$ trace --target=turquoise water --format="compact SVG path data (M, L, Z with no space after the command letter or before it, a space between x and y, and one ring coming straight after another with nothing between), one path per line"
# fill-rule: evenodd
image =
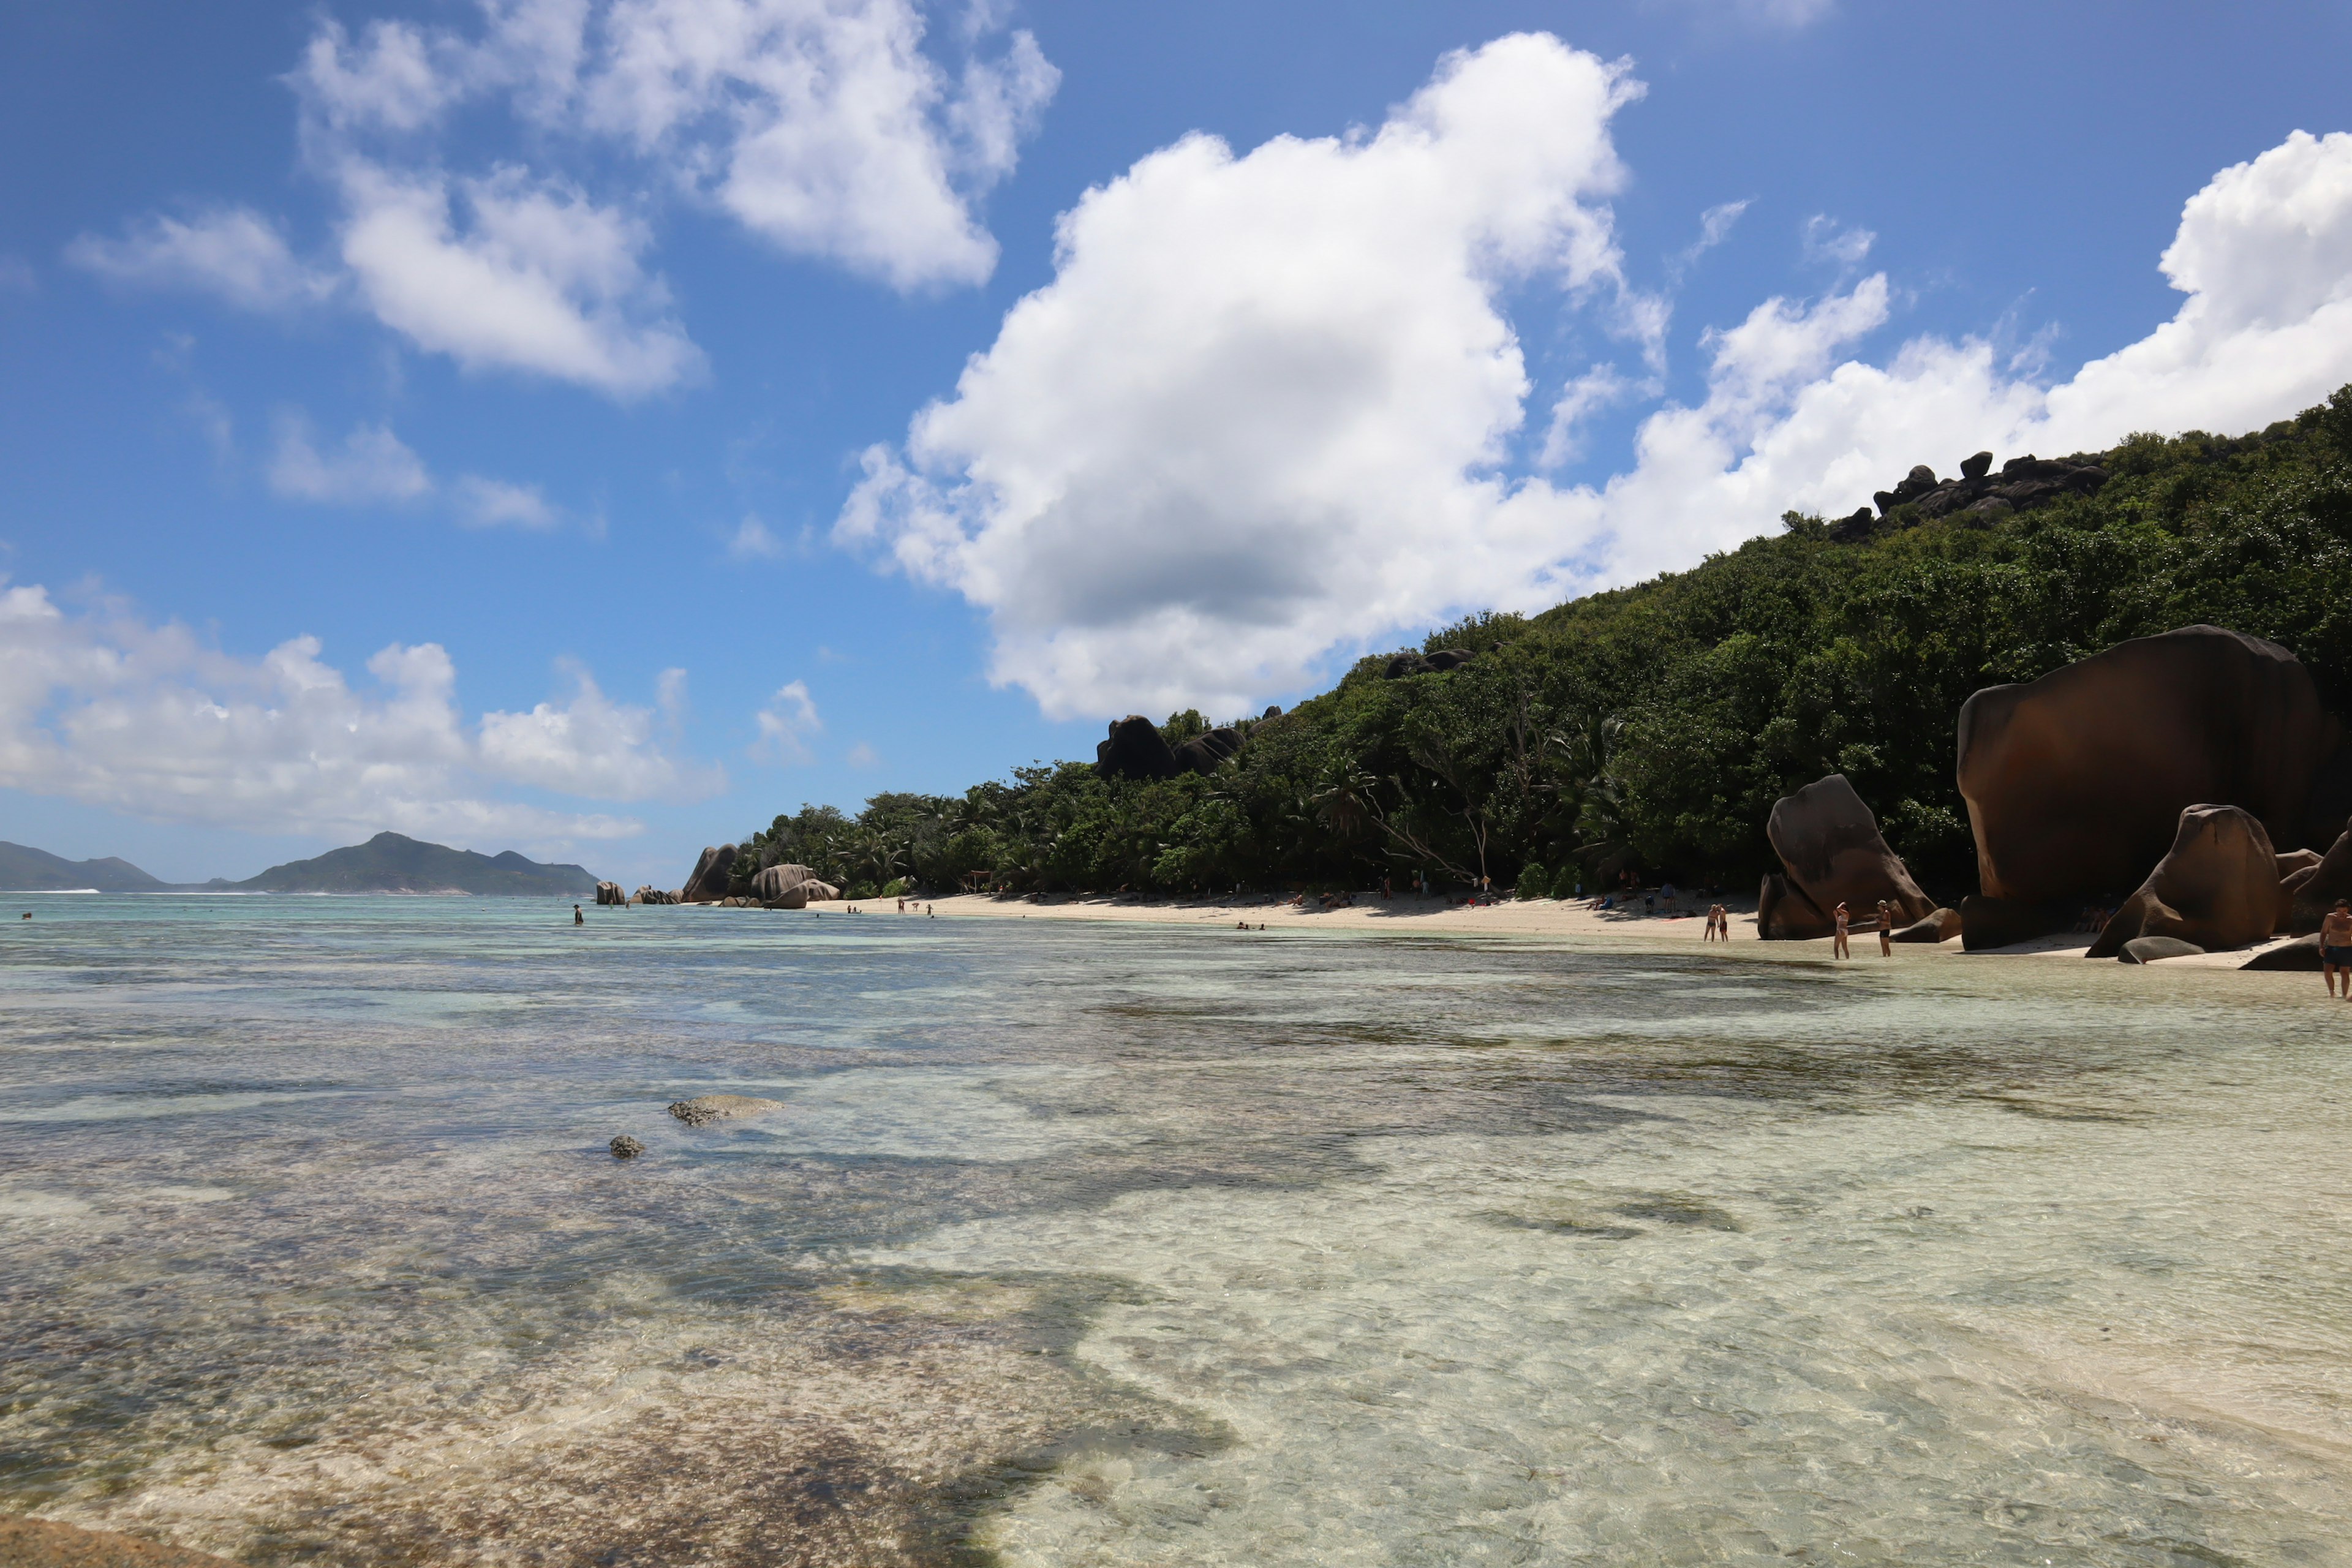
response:
M0 1508L149 1533L259 1563L1259 1564L1822 1563L2258 1563L2352 1562L2352 1007L2331 1012L2315 977L2169 973L2056 960L1756 961L1693 950L684 909L596 911L516 900L42 898L0 937ZM709 1090L782 1100L780 1115L689 1131L661 1108ZM625 1165L604 1151L623 1131L648 1145Z

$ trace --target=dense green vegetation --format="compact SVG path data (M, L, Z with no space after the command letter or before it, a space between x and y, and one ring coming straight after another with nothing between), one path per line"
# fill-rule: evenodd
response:
M1640 585L1580 599L1536 616L1479 616L1431 636L1425 647L1476 649L1478 658L1450 672L1382 679L1386 656L1361 660L1332 690L1247 731L1243 750L1213 773L1161 782L1103 781L1083 762L1031 766L954 797L878 795L856 817L808 806L754 836L741 872L789 858L862 891L903 876L940 890L975 880L1014 890L1362 888L1387 875L1545 889L1633 866L1684 880L1747 881L1772 862L1762 827L1774 799L1832 770L1847 774L1924 883L1951 899L1973 889L1973 849L1954 776L1955 721L1961 702L1979 687L2032 679L2125 638L2202 621L2274 639L2299 653L2338 709L2352 706L2352 386L2321 407L2245 437L2135 436L2100 458L2112 477L2099 492L1994 519L1970 513L1927 521L1900 506L1864 541L1836 542L1821 519L1789 514L1780 533ZM1207 726L1189 711L1162 727L1172 743Z

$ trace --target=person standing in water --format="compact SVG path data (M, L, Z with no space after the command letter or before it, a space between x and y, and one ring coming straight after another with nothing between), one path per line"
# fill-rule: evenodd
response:
M1847 905L1843 900L1834 907L1833 958L1843 958L1850 959L1849 925L1850 919Z
M584 924L584 918L580 905L575 904L573 909L574 921L575 926Z
M1891 942L1895 913L1895 906L1889 901L1883 900L1877 905L1878 939L1882 958L1891 958L1892 945Z
M2324 971L2330 997L2352 1002L2352 902L2339 899L2325 919L2319 934ZM2337 983L2340 973L2343 983L2340 996Z

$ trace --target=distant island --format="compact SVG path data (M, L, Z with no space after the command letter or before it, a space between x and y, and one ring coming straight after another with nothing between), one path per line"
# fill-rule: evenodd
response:
M170 886L127 861L117 858L72 861L34 847L0 841L0 891L47 891L92 889L102 892L144 892L168 890Z
M278 865L240 882L218 879L201 884L168 884L120 858L71 861L37 849L0 842L0 891L90 890L104 892L205 891L362 894L369 893L452 894L587 899L594 897L596 879L581 866L538 863L512 850L492 856L423 842L387 830L362 844Z

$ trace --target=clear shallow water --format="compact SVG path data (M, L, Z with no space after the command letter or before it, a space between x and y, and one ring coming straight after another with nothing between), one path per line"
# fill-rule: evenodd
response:
M1258 1564L1844 1563L2352 1563L2352 1008L2329 1011L2313 977L2183 975L2061 961L1756 963L1693 953L1028 922L633 909L570 929L567 907L500 900L77 899L0 931L0 1507L147 1531L263 1563ZM717 1089L772 1095L790 1109L761 1122L688 1131L661 1114L669 1099ZM622 1131L649 1145L628 1165L603 1150Z

